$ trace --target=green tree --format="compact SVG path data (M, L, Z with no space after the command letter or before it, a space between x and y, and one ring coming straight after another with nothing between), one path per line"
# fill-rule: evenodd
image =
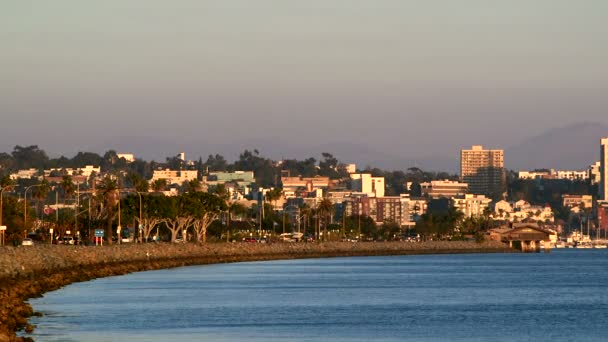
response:
M167 180L163 178L161 179L157 179L153 181L151 186L153 191L156 192L161 192L165 191L168 184Z
M183 195L186 202L188 213L194 217L193 226L197 241L200 243L205 243L207 239L207 230L210 224L219 217L220 213L227 210L228 208L225 201L221 198L213 194L200 192L194 192Z

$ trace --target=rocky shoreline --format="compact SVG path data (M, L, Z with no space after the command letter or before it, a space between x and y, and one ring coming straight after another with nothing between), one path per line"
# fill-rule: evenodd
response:
M402 242L380 242L358 243L341 242L329 243L279 243L275 244L227 243L198 245L194 244L164 244L120 245L95 247L39 245L32 247L8 247L0 248L0 342L9 341L24 341L32 339L15 336L17 331L30 331L35 328L28 323L28 318L37 314L26 301L30 298L39 297L44 293L55 290L71 283L141 271L202 264L306 258L425 254L479 253L497 253L514 252L504 244L495 242L485 242L480 244L473 242L450 242L439 241L422 243Z

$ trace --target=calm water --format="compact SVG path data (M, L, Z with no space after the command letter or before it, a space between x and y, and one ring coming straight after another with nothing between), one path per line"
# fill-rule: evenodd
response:
M368 341L602 341L608 340L608 250L560 250L547 254L514 254L369 257L259 262L200 266L145 272L75 284L31 301L35 309L44 313L44 317L31 319L38 327L32 336L38 341Z

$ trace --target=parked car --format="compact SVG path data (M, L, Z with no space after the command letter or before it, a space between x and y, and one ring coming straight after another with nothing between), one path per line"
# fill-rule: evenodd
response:
M66 244L73 245L76 243L74 238L70 236L65 236L67 237L63 237L62 242L62 244Z
M33 240L30 238L24 238L22 241L21 245L24 246L33 246L34 244Z

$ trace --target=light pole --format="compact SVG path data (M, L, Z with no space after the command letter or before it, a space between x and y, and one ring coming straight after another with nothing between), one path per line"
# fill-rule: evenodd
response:
M0 190L0 246L4 246L5 240L4 242L5 236L5 231L6 227L4 227L2 223L3 197L3 191L8 188L12 187L12 185L7 185L9 186L2 187Z
M2 226L3 220L2 212L3 208L3 194L4 190L8 189L9 188L13 187L13 185L7 185L9 186L2 187L0 190L0 226Z
M36 184L27 187L24 193L24 225L23 223L24 233L27 229L27 224L26 226L27 220L27 191L31 188L35 187L39 187L43 185L44 184Z

